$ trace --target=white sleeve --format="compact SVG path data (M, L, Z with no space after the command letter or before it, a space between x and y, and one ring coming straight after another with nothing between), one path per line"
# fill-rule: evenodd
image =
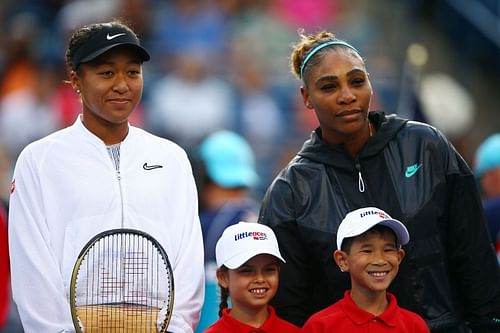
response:
M196 188L189 164L188 165L188 175L185 182L186 191L178 191L187 195L178 199L184 202L178 205L185 210L184 215L186 218L183 224L180 242L182 247L175 258L171 258L174 274L174 305L173 314L167 331L177 333L193 332L198 324L204 299L204 254L202 233L198 213L198 202Z
M13 182L9 205L9 245L11 269L11 278L13 298L17 306L25 333L52 332L74 332L70 311L69 302L66 296L62 277L59 266L51 248L51 238L42 202L40 184L35 164L29 152L25 150L19 157L15 168Z

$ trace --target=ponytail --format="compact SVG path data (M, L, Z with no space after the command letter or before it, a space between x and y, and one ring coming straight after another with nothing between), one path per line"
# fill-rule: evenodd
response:
M218 268L216 272L219 283L218 283L220 290L220 296L219 313L218 311L219 318L222 317L224 309L228 308L229 290L229 288L223 287L220 282L224 277L223 276L228 274L228 269L226 266L222 265L222 266Z
M219 314L218 312L219 317L222 317L223 311L224 309L228 308L229 289L222 287L219 283L220 291L221 291L220 295Z

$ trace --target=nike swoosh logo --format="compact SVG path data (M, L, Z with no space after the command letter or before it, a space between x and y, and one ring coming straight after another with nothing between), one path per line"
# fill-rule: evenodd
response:
M108 32L107 37L106 35L107 40L111 40L119 36L125 35L125 33L119 33L114 35L110 35Z
M147 162L143 164L143 169L146 170L152 170L160 168L164 168L163 167L162 165L148 165Z
M416 173L422 166L422 164L413 164L415 165L408 166L405 173L405 177L408 178L409 178L416 174Z

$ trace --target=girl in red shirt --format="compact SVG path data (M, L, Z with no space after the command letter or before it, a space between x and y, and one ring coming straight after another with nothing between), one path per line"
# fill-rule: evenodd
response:
M226 228L216 245L217 277L221 292L221 299L219 315L220 319L210 326L204 333L280 333L284 332L291 333L302 332L299 328L278 317L273 309L268 303L274 296L278 288L280 261L285 262L280 253L275 235L270 228L262 224L247 222L241 222ZM232 307L228 308L228 298L230 298Z

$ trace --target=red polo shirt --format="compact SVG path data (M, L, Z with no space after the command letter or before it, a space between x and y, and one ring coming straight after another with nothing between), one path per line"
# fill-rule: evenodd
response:
M376 316L358 307L350 297L350 292L349 290L344 293L344 298L332 305L318 312L309 318L303 328L303 332L309 333L328 332L345 332L354 333L361 332L365 333L370 332L383 333L387 332L410 333L429 333L430 331L424 320L417 314L399 307L394 295L387 293L389 304L386 310L381 315Z
M204 333L286 333L300 333L301 329L282 319L277 316L273 307L268 306L269 316L268 318L261 327L257 328L247 325L233 318L229 314L231 309L228 308L224 309L222 317L204 331Z

